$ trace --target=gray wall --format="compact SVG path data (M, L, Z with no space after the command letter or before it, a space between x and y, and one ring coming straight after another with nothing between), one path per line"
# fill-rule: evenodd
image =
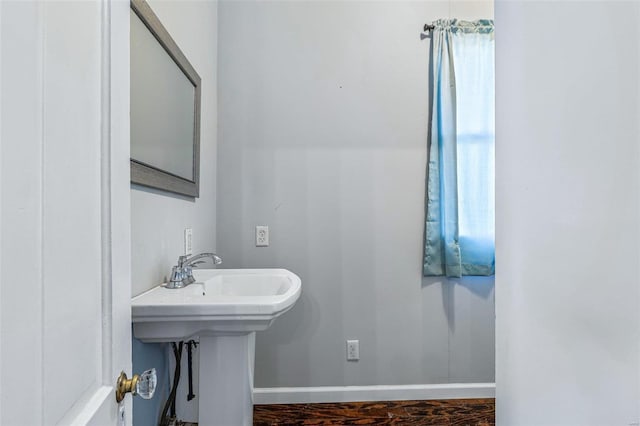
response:
M504 425L628 425L640 423L640 264L640 129L637 124L640 113L640 3L603 1L585 2L512 2L496 3L496 20L501 25L496 31L496 89L497 257L499 264L497 283L497 423Z
M451 281L421 278L428 109L429 41L419 37L423 24L441 17L492 18L492 2L323 2L319 1L289 2L220 1L219 28L218 245L227 267L285 267L302 276L303 296L295 307L257 337L255 387L369 385L463 382L494 382L494 298L492 277ZM271 247L254 247L254 226L270 225ZM360 339L360 362L345 362L345 339Z
M194 200L136 186L131 189L132 295L137 295L165 281L178 256L184 253L183 230L187 227L193 228L193 252L216 251L216 182L217 100L217 1L174 1L148 0L151 7L199 74L202 80L200 197ZM153 366L159 369L159 383L168 386L168 361L164 345L133 343L133 372L140 372ZM167 392L163 389L151 401L145 401L139 398L134 398L134 417L136 426L158 424L151 414L161 411ZM181 394L182 401L186 405L186 398Z

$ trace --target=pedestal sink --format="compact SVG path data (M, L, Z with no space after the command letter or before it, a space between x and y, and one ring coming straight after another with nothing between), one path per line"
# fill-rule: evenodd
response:
M277 317L289 310L299 298L301 291L301 280L296 274L284 269L210 269L206 270L194 270L195 283L180 289L170 289L158 286L132 299L132 319L134 336L144 342L176 342L198 336L200 341L199 414L199 424L209 426L251 426L253 416L253 349L249 342L255 332L267 329Z

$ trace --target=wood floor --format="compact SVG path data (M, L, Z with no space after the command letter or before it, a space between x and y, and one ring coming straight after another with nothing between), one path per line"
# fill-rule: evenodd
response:
M455 400L370 402L318 404L255 405L254 410L254 426L335 425L403 425L458 426L484 426L495 425L495 399L459 399Z
M258 405L254 406L254 426L282 426L327 425L331 426L344 425L404 425L411 426L415 425L428 426L493 426L495 422L495 399L456 399L452 400L369 402L315 404L300 404ZM187 423L179 422L179 426L199 426L195 423Z

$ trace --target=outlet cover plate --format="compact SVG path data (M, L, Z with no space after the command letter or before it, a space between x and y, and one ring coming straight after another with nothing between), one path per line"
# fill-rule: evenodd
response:
M256 228L255 233L256 247L268 247L269 245L269 227L264 225L257 225Z
M359 340L347 340L347 360L350 361L358 361L359 359Z
M185 228L184 233L184 251L186 256L191 256L193 253L193 233L192 228Z

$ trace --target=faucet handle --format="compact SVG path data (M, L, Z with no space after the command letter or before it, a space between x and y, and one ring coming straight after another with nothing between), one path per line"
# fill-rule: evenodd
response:
M173 266L172 268L170 280L169 281L173 283L181 281L183 277L183 272L181 267L177 266Z

